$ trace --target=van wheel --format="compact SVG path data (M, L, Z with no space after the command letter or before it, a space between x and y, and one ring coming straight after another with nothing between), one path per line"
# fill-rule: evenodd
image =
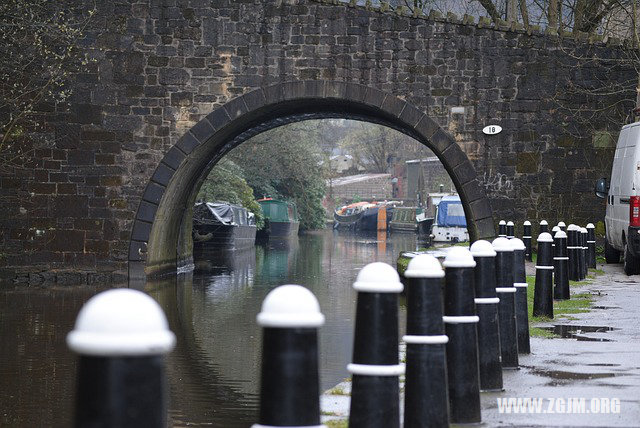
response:
M620 261L621 252L612 247L608 242L609 241L605 238L604 248L604 252L605 258L607 264L612 264L619 263Z
M624 272L628 275L634 275L640 273L640 258L634 257L630 252L627 244L625 245L624 258Z

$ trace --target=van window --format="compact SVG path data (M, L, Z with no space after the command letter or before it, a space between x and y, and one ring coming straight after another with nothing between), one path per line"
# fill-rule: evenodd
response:
M620 133L615 152L612 169L609 195L620 195L620 185L622 173L622 169L625 152L625 145L627 137L629 133L629 129L623 129Z

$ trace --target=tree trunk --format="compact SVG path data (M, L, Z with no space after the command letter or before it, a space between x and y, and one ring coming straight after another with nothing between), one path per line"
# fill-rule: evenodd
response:
M558 15L557 17L558 9L558 0L549 0L548 11L548 27L557 30L558 26Z
M479 2L484 8L491 18L493 22L497 23L500 18L500 16L495 6L491 0L478 0Z
M516 0L507 0L506 20L509 22L517 22L517 15Z
M520 10L523 22L525 28L529 29L529 19L527 7L526 2L526 0L519 0Z

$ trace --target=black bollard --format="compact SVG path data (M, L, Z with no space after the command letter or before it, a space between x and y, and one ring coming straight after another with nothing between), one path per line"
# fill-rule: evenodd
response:
M496 265L496 292L500 300L498 308L499 314L500 343L502 364L503 369L517 369L519 364L518 357L517 324L516 316L515 299L516 288L514 286L514 269L513 250L508 239L504 238L498 238L493 241L493 247L497 254L495 259Z
M510 239L514 238L515 234L514 222L510 221L506 223L506 236L509 240Z
M566 225L563 221L559 221L557 225L561 231L566 232Z
M584 278L584 265L585 267L584 258L584 250L582 230L581 226L576 226L576 244L577 250L578 272L578 277L580 281Z
M67 343L70 349L79 355L75 413L75 427L121 427L126 428L167 426L167 388L165 374L164 355L172 350L175 344L175 336L168 328L168 324L163 311L155 300L143 292L131 289L113 289L94 296L83 306L77 318L74 330L67 335Z
M570 298L568 271L568 262L569 258L567 255L567 234L560 230L554 236L555 247L554 258L554 299L559 300L565 300Z
M461 247L453 247L448 250L447 255L443 264L445 268L444 318L446 335L450 338L447 347L447 360L450 414L450 423L455 424L481 422L477 328L479 317L475 314L474 291L474 268L476 264L468 249Z
M404 373L404 365L398 363L398 294L403 290L403 286L395 269L388 264L376 262L367 265L359 273L353 287L358 292L356 314L353 356L353 363L348 365L347 369L352 375L352 387L349 428L397 427L400 425L399 404L399 376Z
M559 226L554 226L552 229L551 234L553 238L557 232L561 230L560 229ZM555 243L555 239L551 246L552 250L552 254L554 255L556 254ZM555 269L556 264L554 259L553 265ZM555 271L554 269L554 273Z
M514 268L513 266L514 286L516 289L515 299L518 352L524 354L530 354L530 340L528 318L528 312L527 291L528 285L526 281L525 258L525 245L520 239L515 238L510 241L513 252Z
M531 222L527 220L523 224L523 235L522 239L524 243L526 248L525 253L526 261L532 261L532 233Z
M596 267L596 248L595 231L595 227L592 223L588 223L586 227L587 231L587 236L588 258L588 267L595 269Z
M567 229L567 254L569 258L568 267L568 274L569 280L576 281L580 281L578 269L579 270L578 248L577 239L577 226L573 224L570 224Z
M263 301L261 311L257 316L257 322L263 329L262 361L260 395L259 423L252 427L320 426L320 418L318 356L318 345L317 332L319 327L324 324L324 317L321 313L318 302L312 292L300 285L282 285L272 290Z
M586 278L588 274L588 249L587 240L588 232L586 228L581 228L581 242L582 248L581 257L582 275L582 279Z
M479 317L479 322L477 326L480 379L480 388L484 391L503 391L503 385L498 314L498 306L499 300L496 293L495 252L490 242L482 240L478 240L472 244L470 250L476 263L474 271L476 313Z
M501 237L506 237L507 235L507 228L506 223L504 220L500 220L499 225L498 236Z
M540 233L544 233L549 231L548 224L549 223L545 220L541 220L539 224L539 229Z
M406 345L406 358L404 428L425 427L448 427L449 422L446 356L446 344L449 340L444 333L443 314L443 295L444 273L437 259L431 255L421 254L411 260L405 273L408 283L406 292L407 302L407 322L406 335L402 338Z
M551 246L553 239L549 233L543 232L538 237L537 243L538 249L538 254L536 268L536 274L534 294L533 316L544 316L549 318L553 318L553 292L552 288L553 266L553 255L551 250Z

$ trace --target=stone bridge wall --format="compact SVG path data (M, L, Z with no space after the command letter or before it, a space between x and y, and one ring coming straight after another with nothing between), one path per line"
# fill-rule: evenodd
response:
M593 129L611 132L613 139L633 103L634 70L612 60L626 56L624 48L617 45L490 26L435 16L415 18L376 10L308 1L208 0L170 0L124 1L107 0L97 3L99 9L81 46L95 61L69 81L74 91L69 105L43 110L50 143L30 147L21 164L2 167L0 186L0 267L6 276L35 283L58 276L59 280L104 281L126 272L133 222L148 180L164 184L170 177L155 169L165 154L199 119L235 97L274 83L301 80L328 80L353 82L394 94L423 111L450 133L472 162L491 202L495 219L589 221L602 219L605 207L592 195L592 180L608 174L615 142L605 132L594 136ZM609 80L628 82L620 94L599 100L573 91L570 82L596 87ZM579 114L579 121L565 109L597 108L610 104L618 106L607 111L608 118ZM485 136L481 131L486 124L499 124L504 130L496 136ZM583 126L586 118L593 127Z

